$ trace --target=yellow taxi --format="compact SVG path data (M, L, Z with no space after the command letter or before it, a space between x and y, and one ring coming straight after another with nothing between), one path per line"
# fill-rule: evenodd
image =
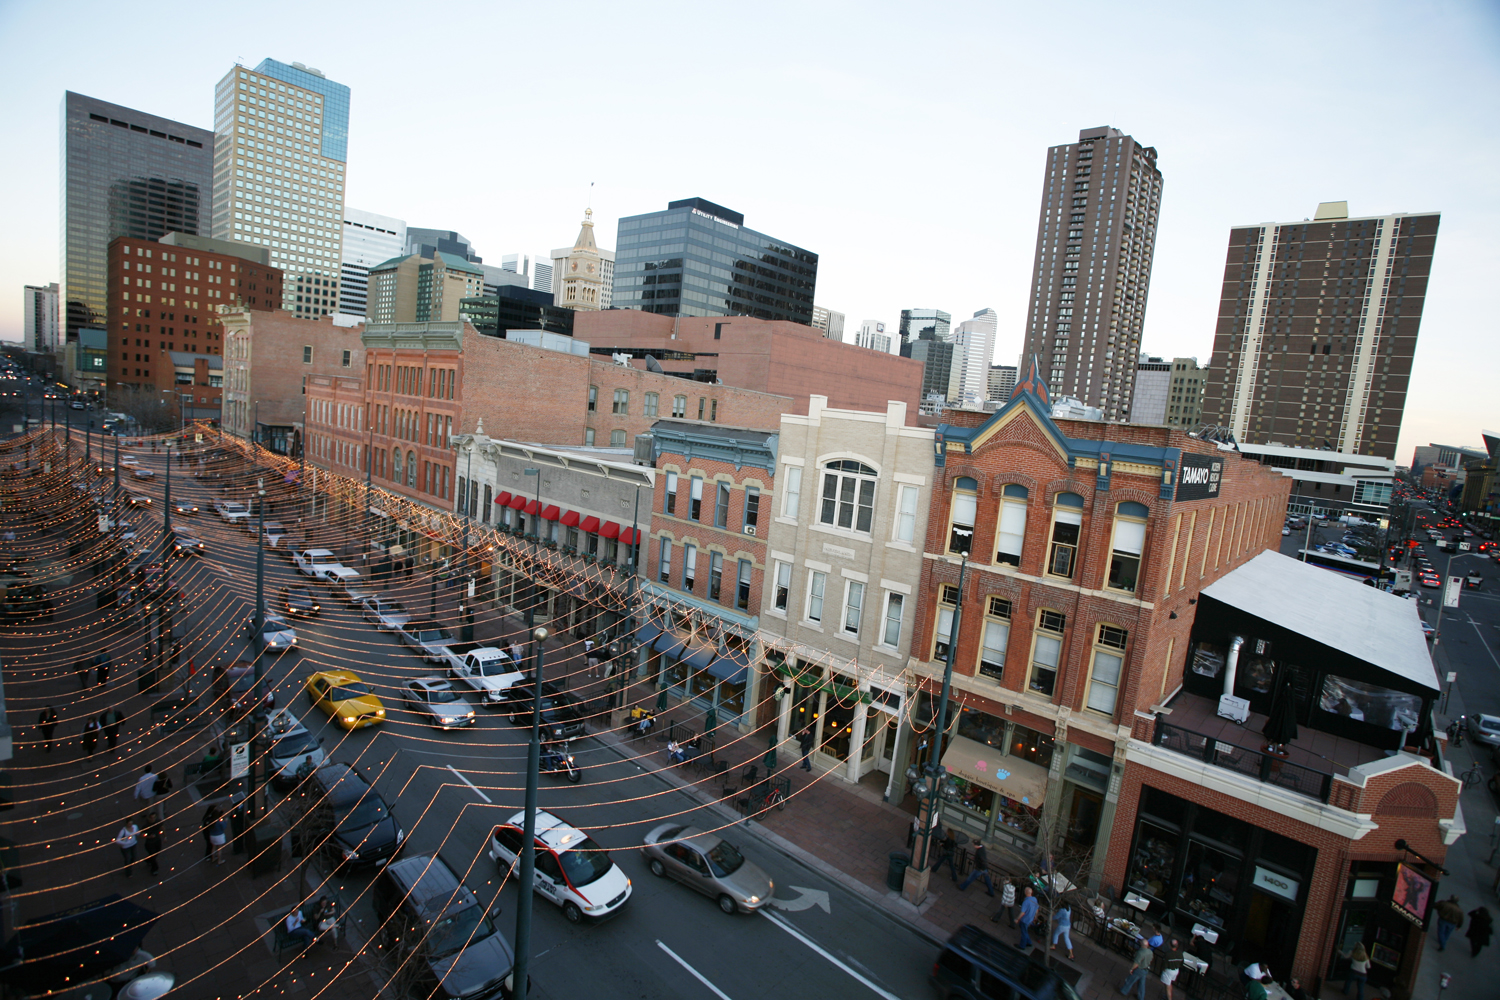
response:
M381 701L357 675L348 670L331 670L313 673L306 681L306 690L310 701L329 715L345 729L350 730L378 724L384 721L386 713Z

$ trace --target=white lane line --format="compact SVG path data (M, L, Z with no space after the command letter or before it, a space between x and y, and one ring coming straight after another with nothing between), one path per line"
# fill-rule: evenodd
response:
M466 785L472 789L484 802L492 804L492 800L459 771L451 765L447 765L447 768Z
M731 998L685 961L661 941L657 940L656 945L721 1000L731 1000Z
M885 990L802 934L783 919L769 912L765 909L760 909L760 914L781 928L808 947L886 1000L903 1000L896 995Z

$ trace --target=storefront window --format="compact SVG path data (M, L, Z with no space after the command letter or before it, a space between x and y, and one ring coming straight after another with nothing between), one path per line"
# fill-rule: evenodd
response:
M1054 747L1054 739L1023 726L1015 725L1009 745L1009 755L1017 757L1046 768L1050 768Z
M973 783L959 779L954 780L959 789L960 795L957 805L967 811L987 819L996 797L993 791Z
M1177 833L1158 825L1142 822L1139 829L1129 884L1130 889L1164 903L1170 890L1173 866L1180 840Z
M1232 911L1239 882L1240 858L1227 854L1200 842L1192 841L1190 846L1177 906L1194 919L1214 927L1226 927Z
M822 742L822 752L841 760L847 760L852 735L853 705L840 705L831 693L828 697L826 711L823 719Z
M688 678L688 665L680 660L671 663L664 672L666 684L673 687L683 684Z
M957 733L961 736L989 746L1000 747L1005 745L1005 721L977 710L965 707L960 709L957 724Z
M997 814L996 818L997 824L1006 826L1013 830L1031 837L1035 836L1039 827L1041 812L1040 807L1032 807L1000 794L996 799Z
M691 675L689 687L689 692L692 698L706 698L711 699L717 684L717 679L706 670L700 670Z
M731 682L725 681L720 683L718 688L719 706L719 715L721 719L737 717L743 714L746 683L742 682Z

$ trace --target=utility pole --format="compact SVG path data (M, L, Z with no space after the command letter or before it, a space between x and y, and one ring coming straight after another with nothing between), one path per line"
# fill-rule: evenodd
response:
M522 473L527 476L534 476L536 480L535 496L534 498L537 508L533 523L534 528L532 549L533 561L531 572L528 576L528 583L530 591L525 614L525 624L528 631L534 626L536 605L539 599L539 589L537 581L537 563L540 539L539 535L540 511L539 495L540 491L540 468L525 468Z
M532 657L535 670L530 738L528 746L522 849L520 858L519 891L515 939L515 958L512 993L513 1000L527 1000L532 910L534 895L535 835L539 774L541 694L542 690L544 642L548 635L547 628L537 628L532 631L533 645Z

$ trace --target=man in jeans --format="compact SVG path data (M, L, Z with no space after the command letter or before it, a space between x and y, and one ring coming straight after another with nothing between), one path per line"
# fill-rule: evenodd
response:
M1033 892L1032 887L1028 885L1023 889L1024 897L1022 902L1018 921L1020 930L1020 938L1019 947L1024 951L1031 948L1030 930L1038 915L1039 903Z
M1134 988L1138 1000L1145 1000L1146 982L1155 953L1143 941L1138 941L1138 946L1133 956L1133 963L1126 980L1120 991L1128 997Z
M991 877L988 871L986 851L980 838L973 838L972 845L974 849L973 858L973 869L963 882L958 887L961 892L966 890L968 886L978 878L982 878L987 888L988 895L993 898L995 894Z

